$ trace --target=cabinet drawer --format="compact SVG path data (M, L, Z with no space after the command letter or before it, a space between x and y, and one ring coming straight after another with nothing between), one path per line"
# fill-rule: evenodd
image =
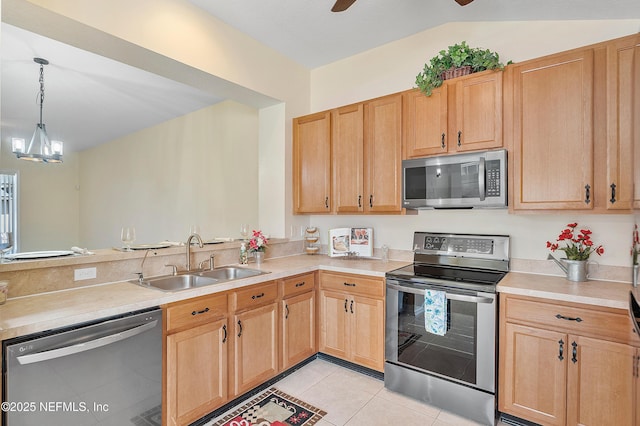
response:
M313 290L315 286L315 273L309 273L307 274L299 275L283 279L282 281L283 285L283 298L287 298L291 296L304 293Z
M556 331L560 331L627 343L632 339L632 326L627 312L623 310L584 305L534 299L517 298L509 296L504 299L505 303L505 312L507 321L512 321L545 326Z
M322 289L346 291L352 294L358 294L375 297L384 297L384 278L372 277L350 274L320 271L320 284Z
M224 317L227 312L227 293L223 293L195 298L169 305L166 309L166 330L171 331L185 327L192 327Z
M278 288L275 281L268 281L270 282L249 287L245 289L241 289L236 291L231 294L231 310L238 311L255 307L274 302L278 296Z

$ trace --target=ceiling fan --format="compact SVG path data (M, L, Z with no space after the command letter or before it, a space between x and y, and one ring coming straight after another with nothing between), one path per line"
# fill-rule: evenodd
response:
M356 0L337 0L331 10L333 12L340 12L344 11L350 7ZM461 6L464 6L472 2L474 0L453 0Z

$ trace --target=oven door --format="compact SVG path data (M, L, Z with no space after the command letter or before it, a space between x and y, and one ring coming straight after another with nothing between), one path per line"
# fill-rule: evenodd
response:
M386 332L385 355L386 362L446 379L489 392L495 393L496 316L497 312L496 294L463 290L436 285L424 285L406 281L387 278L386 311ZM445 291L447 300L447 330L443 336L430 333L425 329L424 306L424 295L426 289Z

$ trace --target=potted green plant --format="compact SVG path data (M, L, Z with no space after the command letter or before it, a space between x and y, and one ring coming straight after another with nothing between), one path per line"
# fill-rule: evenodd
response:
M489 69L504 69L504 64L500 62L499 55L495 52L478 48L471 48L464 40L461 43L449 46L447 50L442 50L427 63L425 65L423 71L418 74L416 78L416 85L425 95L430 96L433 89L441 86L444 80L461 76Z

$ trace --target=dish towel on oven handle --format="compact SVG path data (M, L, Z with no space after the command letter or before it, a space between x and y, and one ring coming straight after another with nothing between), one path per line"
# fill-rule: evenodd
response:
M438 335L443 336L446 334L447 328L447 303L446 292L442 291L433 290L425 289L424 307L425 328L427 332Z

